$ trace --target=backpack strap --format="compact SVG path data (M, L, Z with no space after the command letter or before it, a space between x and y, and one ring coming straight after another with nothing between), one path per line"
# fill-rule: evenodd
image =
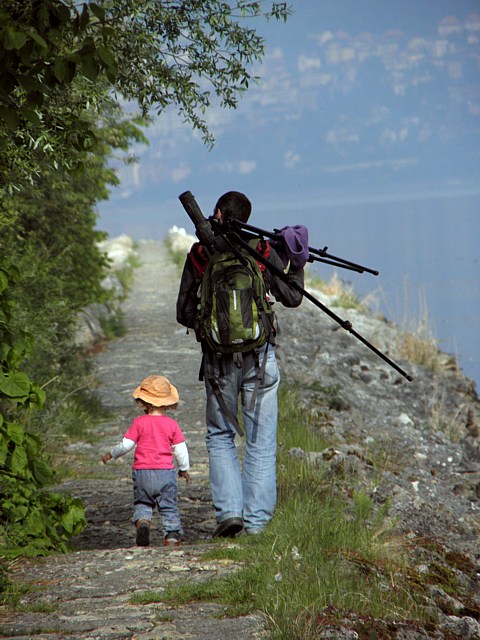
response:
M256 366L257 372L256 379L249 407L249 411L253 411L255 407L258 391L260 384L262 384L264 380L269 342L267 341L263 358L261 365L260 365L257 351L254 352L254 356L256 361Z
M211 386L218 403L219 403L221 409L227 418L233 425L235 429L240 436L245 436L244 432L239 423L237 418L228 407L223 397L219 386L215 379L211 365L206 364L206 359L204 354L203 356L200 371L200 380L204 379L205 372L207 369L207 377L208 381ZM221 358L219 361L221 367Z
M200 381L204 381L205 367L205 356L203 352L199 371L198 380Z
M205 271L208 264L209 259L205 249L200 243L196 242L192 246L188 254L188 258L192 263L194 267L198 277L202 277Z
M240 436L244 436L244 432L239 423L236 416L232 413L226 404L219 387L214 378L208 378L214 392L216 398L222 410L225 414L230 422L234 425L235 429Z
M255 238L249 241L249 245L263 257L263 258L268 259L270 256L271 251L270 250L270 244L268 240ZM266 271L266 267L264 263L257 260L256 261L262 274Z
M233 358L233 362L238 369L239 367L239 369L243 367L243 356L241 352L233 352L232 357Z

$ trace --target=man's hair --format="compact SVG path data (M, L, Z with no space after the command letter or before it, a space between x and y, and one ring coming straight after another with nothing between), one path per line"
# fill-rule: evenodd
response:
M235 191L229 191L220 197L215 206L214 212L215 214L219 208L222 213L222 218L225 220L237 220L241 222L247 222L251 213L252 207L250 200L243 193Z

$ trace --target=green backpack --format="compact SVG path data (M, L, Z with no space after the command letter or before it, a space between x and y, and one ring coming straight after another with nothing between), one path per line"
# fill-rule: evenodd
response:
M216 253L210 258L201 281L199 311L197 318L196 336L199 340L206 343L214 352L222 354L239 353L254 350L263 345L270 337L273 327L273 312L268 299L263 275L255 258L247 252L239 249L239 257L231 252ZM258 241L254 239L255 248Z

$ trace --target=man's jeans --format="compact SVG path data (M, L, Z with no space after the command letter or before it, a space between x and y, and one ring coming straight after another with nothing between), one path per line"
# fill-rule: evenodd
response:
M179 531L182 535L183 531L177 506L177 492L176 473L175 469L155 469L151 470L137 469L132 472L134 495L134 510L132 519L133 523L141 519L152 521L153 509L157 507L163 522L163 536L172 531Z
M276 446L278 403L277 394L280 377L274 346L268 345L266 365L263 382L259 385L254 409L249 408L259 369L267 346L262 347L257 360L253 353L243 354L243 367L238 367L231 357L218 358L211 354L205 354L205 382L207 399L206 412L207 431L206 442L209 458L210 481L212 498L218 523L235 516L243 518L245 530L249 533L258 532L272 518L276 502ZM242 471L235 444L236 431L223 412L215 395L210 378L212 374L219 387L225 403L234 416L238 416L238 397L240 393L245 433L245 453Z

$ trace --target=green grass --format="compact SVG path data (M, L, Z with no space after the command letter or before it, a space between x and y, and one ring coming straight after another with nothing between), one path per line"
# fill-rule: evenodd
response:
M387 513L388 504L377 510L370 497L364 492L347 490L340 480L326 476L324 472L289 454L290 448L297 447L307 451L321 451L329 445L321 436L321 417L311 418L302 408L293 390L289 387L288 394L283 389L280 395L278 474L279 500L275 517L260 536L237 538L233 544L212 542L205 555L205 559L230 559L240 566L221 577L195 582L174 583L164 591L138 593L131 601L136 604L163 602L182 604L194 601L222 602L226 608L223 615L236 616L261 611L268 623L272 639L279 640L312 640L318 637L319 615L326 611L344 612L353 611L362 616L399 620L415 618L418 614L415 593L408 586L403 576L407 575L405 547L400 539L394 537ZM328 411L329 392L324 395L325 411Z
M133 284L135 274L135 270L142 264L138 257L136 253L134 253L129 255L125 264L122 268L115 271L115 274L123 288L126 297ZM135 245L135 249L137 249L139 245Z

